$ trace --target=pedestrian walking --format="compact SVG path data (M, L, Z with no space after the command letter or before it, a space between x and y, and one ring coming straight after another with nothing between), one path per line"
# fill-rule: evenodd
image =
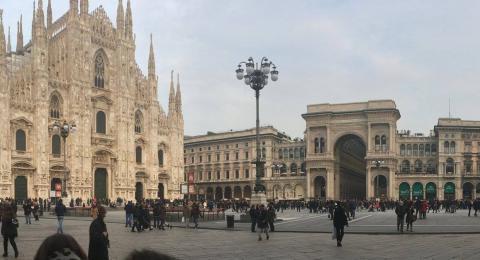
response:
M134 210L134 206L132 202L133 201L128 201L124 208L126 216L125 227L132 227L133 217Z
M107 229L105 224L104 219L106 215L106 209L102 206L98 206L98 214L97 218L93 220L90 226L89 233L89 239L88 260L108 260L109 258L108 252L109 244L109 239Z
M192 218L195 226L195 229L198 228L198 220L200 216L200 212L199 205L196 203L195 202L192 206L191 215Z
M66 210L66 208L63 204L62 198L61 200L60 198L55 207L55 213L57 217L57 233L59 233L63 234L63 223Z
M409 205L406 212L407 232L408 231L413 232L413 222L416 221L417 217L415 214L415 211L412 205Z
M262 204L261 204L257 212L256 218L258 231L258 241L261 241L262 239L262 234L265 233L266 235L266 239L269 240L268 228L267 215L267 210L266 210L264 205Z
M275 210L272 204L270 204L267 210L267 220L270 230L270 232L275 232L274 223L276 216Z
M257 208L256 210L255 205L252 205L249 211L249 213L251 220L251 232L255 232L256 222Z
M31 224L31 220L32 206L30 200L26 200L23 204L24 215L26 223L24 224Z
M335 229L337 242L337 247L342 247L342 242L344 234L344 226L348 226L348 219L346 215L346 211L344 209L340 204L340 202L336 202L338 203L335 203L335 207L333 213L333 224Z
M404 222L406 210L403 201L399 201L395 209L395 212L397 216L397 231L402 232L403 234Z
M5 205L1 221L2 221L1 232L4 240L3 241L4 250L3 257L8 257L8 241L14 250L15 258L17 258L19 254L16 243L15 242L15 238L18 234L17 230L18 226L18 221L14 212L13 208L9 205Z

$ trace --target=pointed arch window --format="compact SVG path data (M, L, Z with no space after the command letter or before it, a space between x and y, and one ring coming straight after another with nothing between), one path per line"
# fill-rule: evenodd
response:
M59 119L61 116L61 109L60 111L61 106L59 97L57 95L53 95L51 98L50 103L50 117L52 118Z
M59 135L53 135L52 138L52 153L54 157L60 157L61 153L61 140Z
M143 131L143 116L140 110L137 110L135 114L135 133L138 134L142 133Z
M139 146L137 146L135 150L136 159L136 163L139 164L143 163L142 162L142 148Z
M106 116L104 112L102 111L98 111L96 115L96 133L105 134L106 134Z
M387 140L386 135L382 135L381 138L381 147L382 151L386 151L387 149Z
M164 153L162 149L161 148L158 152L158 156L159 166L162 167L163 167L164 161Z
M20 129L19 128L16 132L16 151L26 152L26 135L24 130Z
M95 87L100 88L104 88L105 78L105 62L102 54L100 53L98 53L95 58L95 77L94 81Z

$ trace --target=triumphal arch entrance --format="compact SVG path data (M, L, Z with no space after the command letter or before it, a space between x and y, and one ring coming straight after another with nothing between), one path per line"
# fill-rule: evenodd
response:
M384 198L394 197L395 177L395 169L396 163L395 152L396 125L400 115L393 100L375 100L366 102L337 104L325 104L309 105L306 113L301 116L306 120L307 166L307 197L311 198L332 199L338 200L343 199L357 199Z

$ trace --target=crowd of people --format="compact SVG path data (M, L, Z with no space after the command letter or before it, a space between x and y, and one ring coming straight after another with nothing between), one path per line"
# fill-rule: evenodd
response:
M194 228L198 228L199 220L202 215L213 211L222 212L229 209L235 212L246 213L251 217L251 232L258 233L258 240L270 239L271 232L275 232L275 221L278 213L287 210L300 212L305 211L312 214L326 214L333 223L332 239L336 239L337 246L341 247L344 234L344 227L348 225L348 221L355 218L356 212L361 210L378 211L394 210L397 217L397 232L403 232L406 223L406 231L413 232L413 223L418 219L427 219L427 213L437 213L443 210L447 213L455 213L457 209L467 209L470 217L472 212L475 217L480 209L480 199L473 200L422 200L417 197L412 200L348 200L340 201L312 199L308 200L289 200L272 201L265 205L251 205L247 200L233 200L207 201L147 199L135 203L131 201L125 202L123 206L125 213L125 227L134 232L141 232L154 229L163 230L173 227L167 224L167 213L172 212L181 213L182 221L188 229L193 222ZM90 215L93 219L90 225L89 234L89 250L85 254L74 238L64 234L63 225L64 218L68 210L61 199L55 202L55 206L51 209L52 202L48 199L29 199L19 202L9 198L0 201L0 219L2 223L1 232L4 239L4 256L8 256L9 243L14 250L14 256L18 258L19 252L15 239L18 234L17 206L21 205L25 218L25 224L30 225L33 219L37 222L45 211L54 213L57 219L57 235L47 238L39 249L35 259L49 259L40 257L45 254L73 253L80 259L108 259L109 237L104 219L106 215L106 209L102 204L111 207L116 207L122 205L118 199L115 203L108 201L86 200L87 205L80 200L70 200L69 208L90 206ZM154 252L141 252L135 251L129 259L139 259L137 255L154 254ZM60 239L62 243L56 241Z

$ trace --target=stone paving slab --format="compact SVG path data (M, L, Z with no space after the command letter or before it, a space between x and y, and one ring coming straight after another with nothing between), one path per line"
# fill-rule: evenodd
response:
M165 231L147 231L140 233L131 233L123 224L113 223L107 223L111 243L110 254L112 259L123 259L128 253L134 249L148 248L170 254L181 259L477 259L480 254L480 246L478 246L480 235L430 235L416 236L405 234L401 236L381 235L364 235L346 234L343 248L337 248L330 234L284 233L272 232L270 240L257 241L257 235L249 232L234 231L191 229L175 228ZM21 252L19 259L32 259L39 246L45 237L55 232L56 221L52 219L43 219L31 225L25 225L21 220L17 242ZM74 236L84 249L88 250L88 221L66 219L65 224L65 231Z

